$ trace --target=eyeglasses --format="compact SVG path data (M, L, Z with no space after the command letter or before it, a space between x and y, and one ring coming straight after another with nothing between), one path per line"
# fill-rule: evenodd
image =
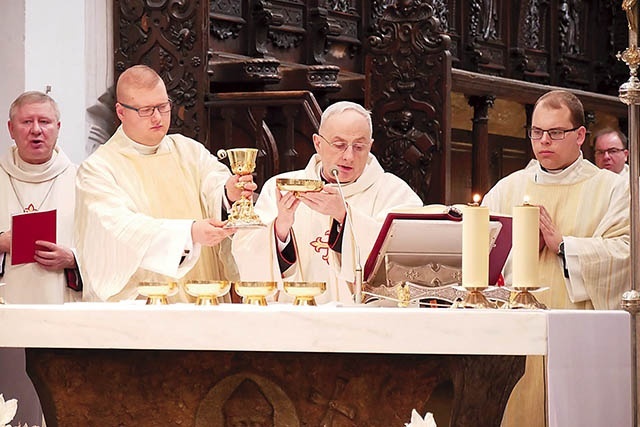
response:
M140 117L149 117L153 115L155 110L157 109L159 113L163 114L170 113L172 105L171 101L169 101L164 103L153 106L147 106L138 108L119 102L119 104L125 108L132 110L137 112Z
M605 152L607 155L612 156L618 153L623 152L626 150L622 148L608 148L610 149L602 150L595 150L595 155L600 156L604 156Z
M357 142L349 143L341 141L329 142L323 135L316 134L321 138L331 147L337 152L341 153L346 151L348 147L352 147L353 152L358 154L366 152L370 148L371 143L365 143Z
M527 133L529 137L533 140L538 140L542 138L545 132L548 134L550 139L555 140L561 140L565 138L567 132L572 132L579 129L582 126L579 126L574 128L565 130L559 129L553 129L547 130L536 128L527 128Z

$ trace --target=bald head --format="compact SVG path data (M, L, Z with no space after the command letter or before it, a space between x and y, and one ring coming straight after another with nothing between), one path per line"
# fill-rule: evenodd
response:
M135 65L123 72L118 79L117 83L116 92L117 100L120 102L129 103L136 92L138 92L153 89L160 84L164 87L164 83L155 70L145 65Z

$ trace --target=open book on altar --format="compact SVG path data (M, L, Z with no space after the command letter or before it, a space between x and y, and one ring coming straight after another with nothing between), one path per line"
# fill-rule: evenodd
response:
M389 213L384 222L364 268L364 282L371 286L392 285L401 282L409 282L427 287L432 287L459 284L461 280L462 256L462 205L447 206L441 205L429 205L421 208ZM489 286L497 284L511 248L512 220L511 216L495 215L491 214L490 222Z

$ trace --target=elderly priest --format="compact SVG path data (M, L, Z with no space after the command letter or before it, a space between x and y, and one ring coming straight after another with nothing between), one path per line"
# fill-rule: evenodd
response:
M313 144L316 151L304 170L287 172L272 178L265 183L255 207L267 227L261 230L240 230L233 238L233 253L237 262L242 280L261 281L299 281L327 283L327 293L316 298L320 303L331 301L352 302L352 293L347 284L355 280L354 274L359 250L363 263L370 252L387 213L399 206L420 207L422 202L406 183L396 176L385 172L370 151L372 143L372 124L369 112L361 106L352 102L341 101L329 106L322 115L318 133L313 135ZM280 191L275 184L279 178L317 180L323 183L321 191L311 192ZM346 209L337 186L341 184L346 202Z

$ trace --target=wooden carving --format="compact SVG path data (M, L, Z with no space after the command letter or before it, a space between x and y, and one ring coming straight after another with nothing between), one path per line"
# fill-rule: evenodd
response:
M406 180L426 203L443 202L447 196L442 178L447 171L446 165L449 135L449 122L450 58L449 54L450 38L439 32L440 22L435 18L433 6L407 0L387 7L378 24L380 33L369 38L369 53L367 63L369 77L367 94L369 98L365 104L372 109L374 128L374 151L384 168ZM435 174L437 182L432 191L432 178Z
M207 140L208 127L204 110L204 97L209 83L205 73L207 45L207 34L201 30L208 27L208 2L197 0L114 0L114 21L118 24L115 32L115 58L116 78L126 69L135 64L145 64L156 70L164 80L168 93L174 104L170 132L179 132L200 141Z

